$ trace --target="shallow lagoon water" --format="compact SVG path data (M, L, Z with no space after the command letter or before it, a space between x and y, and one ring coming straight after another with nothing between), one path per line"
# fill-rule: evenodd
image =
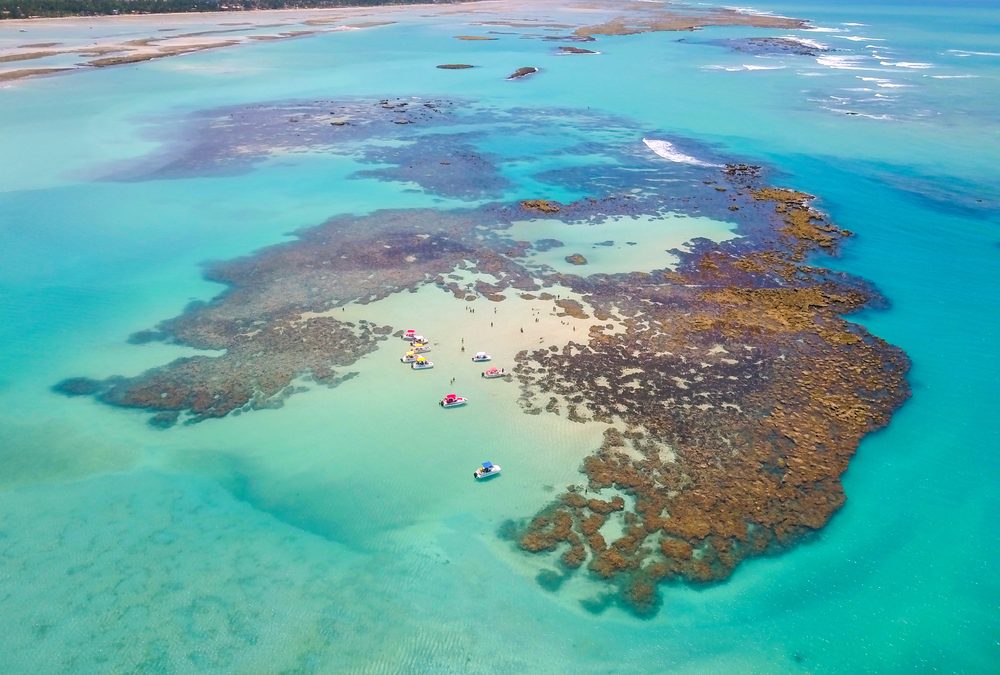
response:
M719 48L681 43L670 33L600 39L601 56L549 58L552 45L528 39L465 44L450 37L470 30L461 15L18 83L0 90L0 138L2 193L0 408L4 478L0 485L0 662L8 672L345 670L370 672L583 671L988 671L997 660L996 489L996 321L998 306L997 168L997 58L954 55L950 50L998 52L980 26L997 24L996 10L985 4L948 5L948 29L927 33L927 15L806 2L766 7L855 33L801 33L863 56L863 44L830 36L872 35L901 62L933 62L935 74L977 74L977 79L933 80L926 71L899 68L874 74L910 86L879 105L880 120L836 113L823 103L871 74L830 68L808 57L780 57L782 69L730 72L705 66L755 63ZM497 344L473 345L494 306L476 301L476 315L432 287L382 301L377 321L416 327L435 338L434 371L414 374L398 362L403 343L391 339L352 368L359 376L335 389L315 388L287 399L285 406L167 430L149 428L144 414L53 394L49 386L67 375L133 374L192 350L162 345L127 345L127 336L221 290L200 278L200 262L243 255L338 213L364 213L377 208L459 204L404 185L348 177L359 167L344 158L303 154L272 160L233 177L101 183L101 173L156 147L146 134L151 119L206 107L294 97L455 95L503 106L591 106L632 119L638 153L642 137L686 136L721 156L768 163L785 184L815 194L837 223L858 233L834 265L877 283L893 307L856 318L911 356L914 395L886 430L865 440L845 477L848 504L814 540L778 557L747 561L728 582L706 588L666 586L661 614L642 621L615 607L595 616L579 605L598 588L582 576L549 593L534 580L547 563L514 550L497 532L507 519L529 516L554 490L579 480L578 464L600 441L601 426L521 413L515 383L481 380L454 340L509 357ZM505 146L489 140L483 150L505 150L504 176L534 196L567 197L536 174L559 165L559 157L529 136ZM503 463L506 474L484 486L467 476L483 458ZM467 409L441 411L434 402L452 386L473 400ZM514 341L513 324L534 316L499 302L496 314ZM543 68L532 80L504 82L513 68L532 62ZM709 29L697 38L769 34L758 29ZM481 68L442 72L433 65L466 60ZM548 316L541 329L565 330L560 319ZM492 641L519 648L482 651Z

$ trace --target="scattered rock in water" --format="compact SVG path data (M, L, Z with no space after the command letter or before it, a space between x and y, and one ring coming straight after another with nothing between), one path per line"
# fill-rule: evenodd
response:
M524 200L520 202L521 207L526 210L533 211L550 214L560 212L560 207L559 203L551 200L539 199L533 199L531 200Z
M575 265L585 265L589 262L582 254L576 253L575 254L569 255L565 257L566 262Z
M756 178L761 176L761 166L742 163L727 163L723 171L727 176L735 177Z
M563 247L565 244L561 240L549 238L541 239L534 242L534 247L537 251L544 252L556 248Z
M498 38L494 37L485 36L467 35L460 35L454 37L457 39L467 41L491 41L498 40Z
M615 243L614 240L605 240L607 241L597 242L593 245L596 247L598 246L605 247L609 247L614 246Z
M599 52L592 50L571 46L560 46L557 51L562 54L599 54Z
M68 396L80 396L93 395L98 392L101 386L100 382L89 378L81 377L76 377L62 380L52 388L58 392Z
M832 50L828 47L813 41L802 40L794 38L756 37L737 39L724 39L715 41L711 43L726 47L736 52L757 55L782 55L819 56Z
M164 429L172 427L179 419L179 411L164 411L155 414L149 419L148 423L152 426L156 428ZM241 411L237 410L233 414L237 414Z
M436 68L441 69L451 70L468 69L474 68L475 66L468 64L441 64L436 66Z
M509 80L513 80L523 78L538 72L539 69L535 67L520 67L505 79Z

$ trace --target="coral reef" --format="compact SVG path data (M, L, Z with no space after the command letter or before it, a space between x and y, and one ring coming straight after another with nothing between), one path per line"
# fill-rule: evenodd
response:
M846 499L839 479L864 435L887 424L891 414L908 396L906 357L900 351L839 316L878 301L875 291L806 263L814 252L834 252L849 232L836 227L810 207L808 194L763 186L748 190L748 196L772 211L772 236L722 245L708 243L691 252L675 272L620 275L582 284L564 277L609 324L593 326L585 343L521 353L516 371L527 407L540 397L561 396L597 419L613 424L600 450L585 461L586 491L629 495L635 506L626 509L623 533L610 543L598 531L608 510L606 501L584 499L578 491L568 492L524 527L519 543L526 552L563 551L563 563L572 568L583 566L620 587L619 601L641 614L657 610L657 581L675 578L704 583L726 578L743 558L787 546L824 525ZM742 180L754 171L726 171Z
M380 166L363 174L378 180L409 180L438 196L476 197L506 191L496 156L479 152L471 120L498 137L561 120L576 143L562 152L603 159L535 173L536 182L559 185L560 193L593 195L565 203L539 198L454 209L401 209L335 217L281 244L205 268L207 278L225 285L225 292L131 338L136 343L163 340L216 352L181 359L133 377L71 378L55 386L61 393L149 411L154 426L196 421L276 405L309 381L333 386L351 377L350 366L396 328L342 320L344 304L361 305L430 284L461 301L550 301L555 316L595 322L571 343L534 346L518 355L515 371L525 412L608 424L603 444L582 463L583 485L572 486L516 529L516 542L529 553L554 555L563 571L538 578L552 590L581 568L615 590L586 603L593 612L618 602L644 615L657 610L659 582L675 579L704 584L727 577L744 558L788 547L824 525L845 500L840 478L864 435L886 424L908 395L906 355L843 316L885 302L865 281L816 265L821 256L835 255L851 235L812 207L812 196L772 185L763 166L723 162L690 142L678 147L708 160L699 165L668 162L633 145L593 141L593 131L635 139L637 135L619 120L577 110L487 110L450 101L407 98L372 101L285 103L206 111L193 116L186 140L134 170L139 177L211 173L244 168L274 153L298 151L352 153ZM586 276L530 266L531 252L563 245L556 240L521 241L508 234L511 224L552 219L573 227L594 227L625 216L653 218L682 212L734 222L739 236L720 242L697 238L677 251L673 268ZM555 295L555 286L572 290L573 298ZM580 265L587 260L578 252L565 258ZM374 136L390 143L363 144ZM610 238L593 246L615 246Z

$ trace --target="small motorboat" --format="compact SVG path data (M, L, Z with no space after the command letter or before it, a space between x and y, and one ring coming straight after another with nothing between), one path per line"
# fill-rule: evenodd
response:
M477 352L472 358L472 362L486 362L491 360L492 358L488 353L484 352Z
M482 372L481 377L488 379L493 379L505 377L508 373L504 368L492 367Z
M402 336L402 339L407 341L411 341L411 342L415 339L416 335L416 331L413 329L407 329Z
M500 473L501 469L500 465L494 464L491 462L487 461L482 463L481 467L477 468L473 474L475 479L479 480L491 477Z
M416 353L426 353L431 351L431 347L427 343L423 342L416 342L416 341L412 343L412 350Z
M405 353L400 359L402 363L412 363L416 361L417 357L414 351L411 350Z
M457 395L453 393L449 393L438 403L444 408L450 408L462 406L468 404L468 399Z
M411 369L416 370L430 369L434 367L434 363L426 359L426 357L420 356L416 357L415 361L411 363Z

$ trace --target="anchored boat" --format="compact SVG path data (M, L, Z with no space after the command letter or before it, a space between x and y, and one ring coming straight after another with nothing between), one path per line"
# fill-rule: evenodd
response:
M412 350L416 353L426 353L431 351L431 347L427 343L414 341L412 344Z
M501 469L500 465L494 464L491 462L487 461L482 463L481 467L477 468L474 473L474 478L480 480L494 476L500 473Z
M466 405L468 403L468 399L457 395L453 393L449 393L438 403L444 408L452 408Z
M504 368L492 367L482 372L481 377L488 379L492 379L505 377L507 375L507 371Z
M402 336L402 339L408 341L413 341L416 335L416 331L413 329L407 329Z
M484 352L477 352L472 358L472 362L486 362L491 360L492 358L488 353Z
M411 350L405 353L401 358L401 362L406 363L412 363L416 361L417 357L414 351Z
M415 361L411 363L411 369L416 370L430 369L434 367L434 363L426 359L426 357L418 356Z

